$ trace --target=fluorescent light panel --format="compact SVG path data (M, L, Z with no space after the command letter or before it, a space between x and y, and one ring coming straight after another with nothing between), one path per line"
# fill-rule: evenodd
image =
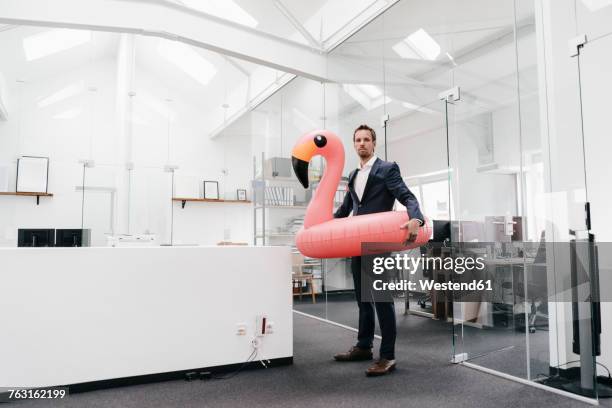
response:
M24 38L23 43L24 50L27 61L32 61L66 50L73 48L91 41L92 36L90 31L83 30L61 29L53 29Z
M393 46L392 48L400 57L408 59L420 59L432 61L438 58L441 51L441 47L425 30L421 28Z
M168 61L173 64L202 85L206 86L217 72L216 68L209 62L199 54L190 46L183 43L164 40L160 40L158 48L158 53Z
M253 18L252 16L239 6L233 0L181 0L181 3L190 8L227 20L253 28L258 25L258 21Z

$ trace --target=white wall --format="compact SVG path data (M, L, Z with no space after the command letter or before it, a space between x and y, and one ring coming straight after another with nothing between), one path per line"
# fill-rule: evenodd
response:
M44 387L241 363L251 355L257 315L265 315L273 325L273 333L259 338L261 344L255 361L293 356L293 342L290 250L282 247L161 247L155 248L0 248L0 256L4 263L0 277L11 289L0 298L0 325L13 328L0 333L0 384L5 387ZM237 335L238 324L245 324L246 335Z
M115 58L107 58L86 63L69 72L24 84L13 84L10 90L16 105L9 121L0 123L0 162L11 167L11 185L14 189L16 160L21 155L50 156L49 191L54 194L54 198L42 198L40 206L34 206L32 198L4 197L0 198L0 246L15 246L17 228L81 228L81 193L74 190L82 184L82 167L77 162L82 159L94 159L96 168L87 169L85 181L87 186L116 191L115 202L111 205L110 193L86 192L84 219L85 227L92 228L94 245L105 245L105 234L111 231L111 214L114 219L116 233L127 233L118 220L127 216L127 188L125 141L117 99L117 71ZM204 131L207 119L190 100L172 92L172 84L163 83L147 72L146 67L137 67L134 88L132 123L132 159L135 166L132 174L129 233L156 233L158 243L170 242L171 214L171 175L163 172L163 166L168 163L179 165L176 175L177 196L189 189L190 196L197 197L203 180L218 180L221 198L235 198L237 188L249 188L252 174L250 142L247 136L211 140ZM180 203L175 203L174 220L180 231L175 235L177 242L214 244L230 235L233 241L250 241L252 237L251 207L241 203L229 209L230 204L190 205L186 211L180 211ZM36 104L42 98L71 84L82 84L84 90L78 95L42 108ZM53 117L74 108L83 110L73 119L57 119ZM168 114L170 118L170 143L168 143ZM180 228L184 226L198 226L191 231ZM173 102L165 102L169 96Z

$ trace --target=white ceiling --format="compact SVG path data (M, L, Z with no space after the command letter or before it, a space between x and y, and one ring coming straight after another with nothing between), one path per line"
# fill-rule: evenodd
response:
M3 74L7 83L13 83L17 80L22 80L28 82L34 82L55 76L62 73L104 58L116 58L118 34L97 32L93 33L91 42L39 59L27 62L23 46L23 39L48 30L47 28L19 26L0 32L0 48L2 52L0 63L0 70Z
M464 0L460 2L444 0L402 0L332 52L330 70L334 70L333 63L342 62L344 73L367 72L366 82L379 86L393 101L368 111L342 90L342 83L355 83L354 78L337 77L340 86L328 88L338 93L338 114L362 122L378 123L383 113L388 112L395 118L410 115L425 116L421 121L439 122L439 118L429 113L410 110L402 102L441 111L438 92L456 85L461 86L471 114L490 111L513 102L516 96L513 0ZM159 80L169 91L161 97L183 98L204 111L220 107L226 99L225 95L257 68L254 64L227 58L216 53L198 49L198 53L216 67L217 73L207 86L203 86L160 57L157 51L158 39L138 36L136 43L136 81L140 72L146 72ZM40 81L102 59L116 61L120 34L94 32L92 42L28 63L23 52L23 38L47 30L33 27L0 27L0 70L9 84L17 80ZM519 37L521 91L527 95L534 93L537 85L533 33L533 9L520 9L516 19L522 26ZM260 22L256 29L284 36L299 35L274 4L274 0L236 0L237 4ZM424 29L441 47L440 56L434 61L402 59L391 47L418 29ZM283 4L299 21L306 21L326 4L326 0L311 1L283 0ZM445 56L447 52L455 57L457 67Z
M232 90L234 85L248 80L247 74L252 73L257 66L249 63L226 57L216 53L201 49L193 48L197 53L214 66L217 72L210 82L204 86L191 77L187 75L179 68L160 56L157 51L160 41L167 41L151 37L137 36L136 43L136 81L138 81L138 72L145 72L158 78L162 84L166 84L167 92L163 97L173 99L185 99L205 112L221 105L226 101L225 95Z

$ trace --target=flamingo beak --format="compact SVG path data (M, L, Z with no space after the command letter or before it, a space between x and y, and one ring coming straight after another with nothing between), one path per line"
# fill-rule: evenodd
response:
M309 184L308 174L308 170L309 162L299 159L295 157L292 157L292 162L293 168L297 178L304 188L308 188Z
M296 176L304 188L308 188L309 184L308 175L308 166L311 159L315 154L317 150L317 147L313 141L310 140L306 142L296 145L292 151L292 164Z

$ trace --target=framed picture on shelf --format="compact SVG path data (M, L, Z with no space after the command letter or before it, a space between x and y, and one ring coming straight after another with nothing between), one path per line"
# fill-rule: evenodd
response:
M242 201L247 201L247 193L246 189L237 189L237 200Z
M48 185L48 181L49 157L22 156L17 162L16 192L34 192L47 193Z
M216 181L208 181L204 180L203 185L203 198L206 199L211 199L218 200L219 198L219 193L218 182Z

